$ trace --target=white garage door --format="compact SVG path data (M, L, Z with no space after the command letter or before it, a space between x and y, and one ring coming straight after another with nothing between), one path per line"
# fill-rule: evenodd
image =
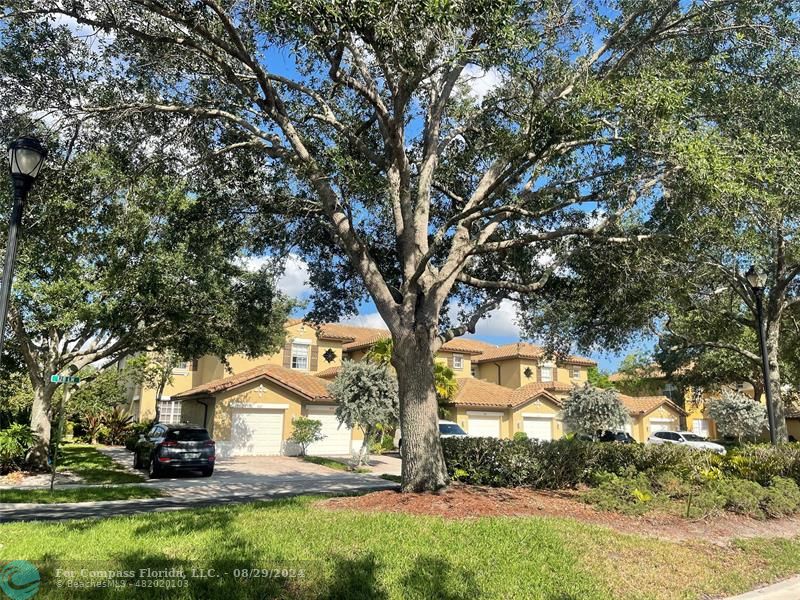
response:
M708 419L695 419L692 423L692 431L696 434L707 438L710 434L710 424Z
M668 419L651 419L649 423L650 432L653 433L664 431L669 431L674 429L674 420Z
M279 455L282 449L284 409L271 409L233 408L232 413L232 424L231 439L233 456L246 456Z
M472 437L500 437L500 431L501 415L489 413L485 414L468 414L468 434Z
M529 439L534 439L544 441L548 441L552 440L552 425L553 419L550 417L533 417L525 416L523 419L523 428Z
M350 455L351 451L352 430L344 425L340 426L335 413L335 407L315 407L309 408L307 414L308 418L318 420L322 422L322 434L326 436L324 439L309 446L308 450L308 454L317 456L336 455Z

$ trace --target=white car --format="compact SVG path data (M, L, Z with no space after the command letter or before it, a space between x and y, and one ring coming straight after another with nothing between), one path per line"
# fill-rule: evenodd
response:
M439 428L440 438L461 437L467 437L468 435L458 424L452 421L444 420L439 420ZM398 426L394 438L394 443L397 448L400 448L402 444L402 438L400 429Z
M661 431L653 434L648 438L647 443L652 444L667 444L674 443L683 445L690 448L702 450L708 450L721 455L726 455L726 450L722 445L709 441L705 438L694 433L686 431Z

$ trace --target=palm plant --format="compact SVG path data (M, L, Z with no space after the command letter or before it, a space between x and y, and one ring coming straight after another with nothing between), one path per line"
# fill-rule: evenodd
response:
M448 417L447 412L441 405L450 402L455 396L458 390L458 385L456 380L454 371L445 364L434 361L434 383L437 399L440 405L439 409L440 417ZM366 360L382 365L389 365L391 361L393 349L393 339L388 337L377 341L371 347L365 356Z
M370 348L364 357L368 360L377 364L386 365L390 365L393 351L393 342L392 338L388 337L377 341Z

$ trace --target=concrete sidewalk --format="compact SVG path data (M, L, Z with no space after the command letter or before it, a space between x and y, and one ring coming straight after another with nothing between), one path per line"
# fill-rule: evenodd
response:
M729 598L726 600L796 600L800 599L800 576L796 576L772 585L760 588L744 594Z

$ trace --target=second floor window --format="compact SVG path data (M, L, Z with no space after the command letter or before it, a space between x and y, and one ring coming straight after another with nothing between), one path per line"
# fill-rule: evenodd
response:
M546 363L541 365L539 369L540 377L540 382L554 382L554 369L553 365L549 363Z
M453 354L453 369L458 370L462 370L463 368L463 359L462 355L457 354Z
M578 366L571 366L570 369L570 375L572 379L579 379L580 377L580 367Z
M189 366L187 361L181 361L176 363L174 369L172 370L179 371L187 371Z
M307 344L293 343L291 350L291 369L308 370L309 366L309 356L310 346Z

